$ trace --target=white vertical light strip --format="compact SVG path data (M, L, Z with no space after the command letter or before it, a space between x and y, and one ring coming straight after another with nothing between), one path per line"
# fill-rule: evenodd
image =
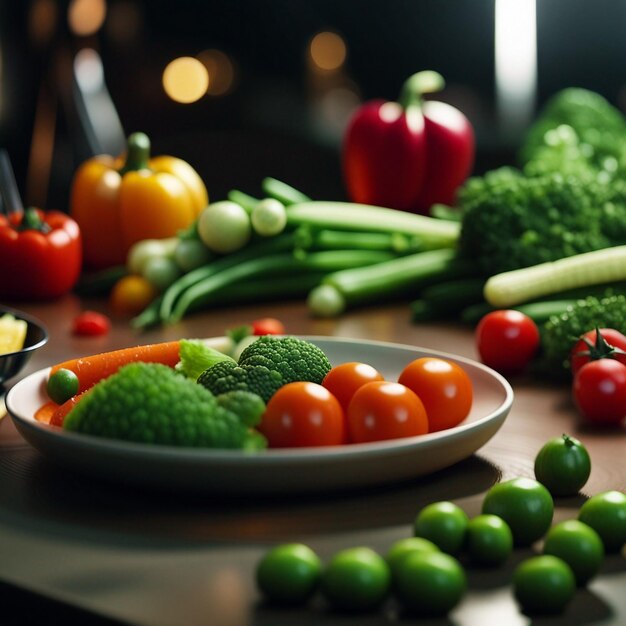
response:
M497 107L499 119L503 129L512 134L517 134L531 121L534 110L537 90L537 43L536 20L536 0L495 0L495 66Z

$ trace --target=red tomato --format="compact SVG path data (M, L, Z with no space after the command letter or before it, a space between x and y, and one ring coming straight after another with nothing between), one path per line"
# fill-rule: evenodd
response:
M576 374L580 368L594 358L612 358L626 365L626 337L620 332L614 329L601 328L600 335L607 345L596 346L597 337L596 330L589 331L576 343L572 349L570 357L572 373ZM624 354L611 350L615 348L624 351ZM593 346L591 349L585 341L585 338Z
M459 365L440 358L426 357L414 360L406 366L399 377L398 382L406 386L418 395L424 406L428 417L429 432L435 432L456 426L468 415L472 405L473 395L472 385L468 375Z
M374 381L365 384L356 391L348 408L348 428L351 441L357 443L377 441L407 437L428 433L428 418L423 404L416 394L407 387L399 383L383 381Z
M539 330L533 320L521 312L513 310L497 310L485 315L478 324L476 331L476 339L478 351L481 359L484 364L504 374L516 374L522 372L533 358L538 349L540 342Z
M323 386L309 382L295 382L282 386L272 397L268 403L258 430L267 438L269 447L296 447L337 445L345 443L346 437L345 417L338 400Z
M73 334L80 336L97 336L106 334L110 331L111 323L109 319L106 315L93 311L84 311L75 318L73 322Z
M592 423L603 425L618 425L626 416L626 366L613 359L599 359L583 365L574 378L573 389L574 400L581 414Z
M269 318L264 318L258 319L252 322L252 334L256 336L267 335L285 335L285 328L283 324L279 319Z
M368 382L384 380L383 376L374 368L367 364L359 362L348 362L333 367L323 380L322 385L328 389L339 401L346 414L350 402L356 390Z

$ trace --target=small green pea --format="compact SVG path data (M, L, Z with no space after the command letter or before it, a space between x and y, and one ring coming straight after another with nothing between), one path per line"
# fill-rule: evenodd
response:
M47 392L49 397L58 404L62 404L78 393L79 389L79 381L77 375L72 371L67 369L61 368L49 377L47 384Z

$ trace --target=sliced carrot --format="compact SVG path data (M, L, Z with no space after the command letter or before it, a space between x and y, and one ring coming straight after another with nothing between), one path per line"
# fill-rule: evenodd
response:
M53 426L63 427L64 420L66 416L82 398L85 394L79 394L72 397L61 405L57 405L57 407L55 411L52 415L50 419L49 424Z
M42 423L49 424L52 417L57 410L61 406L56 403L52 401L49 401L44 404L36 411L34 416L36 420Z
M51 368L50 375L63 368L73 371L79 379L79 393L88 389L101 380L113 374L121 367L129 363L139 361L160 363L173 367L178 363L180 342L176 341L157 343L137 346L70 360L55 365Z

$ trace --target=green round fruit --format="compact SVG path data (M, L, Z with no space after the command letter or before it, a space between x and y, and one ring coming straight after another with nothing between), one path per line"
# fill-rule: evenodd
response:
M73 371L63 368L61 368L49 377L46 389L49 397L58 404L62 404L78 393L80 385L78 377Z
M395 591L399 601L409 612L425 616L436 617L445 615L457 605L463 596L467 585L465 572L459 562L451 555L440 552L430 552L418 551L407 555L399 564L395 580Z
M520 477L494 485L487 493L484 499L482 509L482 514L491 514L501 517L509 526L513 534L514 545L521 546L528 546L542 537L548 530L552 521L554 509L553 500L548 490L540 483L532 479Z
M591 469L591 463L589 455L586 449L580 441L565 434L560 437L549 440L541 449L535 458L534 470L536 479L541 483L555 496L567 496L576 495L586 483L590 475Z
M393 579L397 570L401 563L407 555L417 552L438 552L439 548L432 542L421 537L409 537L400 540L394 543L386 555L386 560L389 566Z
M283 604L300 604L306 601L316 589L319 583L322 569L320 559L313 550L304 544L292 543L277 546L266 553L257 566L256 577L258 587L265 597L272 602Z
M560 558L550 555L543 555L530 558L522 562L515 570L513 574L513 587L514 595L524 612L532 614L553 614L562 612L574 596L576 588L575 577L570 567Z
M614 490L601 493L592 497L584 503L579 511L578 520L586 524L595 530L601 538L606 552L619 552L626 541L626 494Z
M472 561L480 565L495 566L503 564L511 554L513 547L513 534L508 524L500 517L489 514L482 514L468 521L466 547Z
M597 574L603 561L604 555L604 547L598 534L589 526L577 520L567 520L552 527L547 533L544 544L543 552L560 558L568 564L573 572L578 586L583 586Z
M414 536L430 540L442 551L451 554L457 553L464 544L468 520L467 514L458 506L451 502L444 501L430 504L423 508L418 514L414 523Z
M322 575L322 592L333 608L346 611L363 611L375 608L383 601L389 592L391 577L390 571L386 561L372 549L365 547L355 547L340 551L332 558Z

